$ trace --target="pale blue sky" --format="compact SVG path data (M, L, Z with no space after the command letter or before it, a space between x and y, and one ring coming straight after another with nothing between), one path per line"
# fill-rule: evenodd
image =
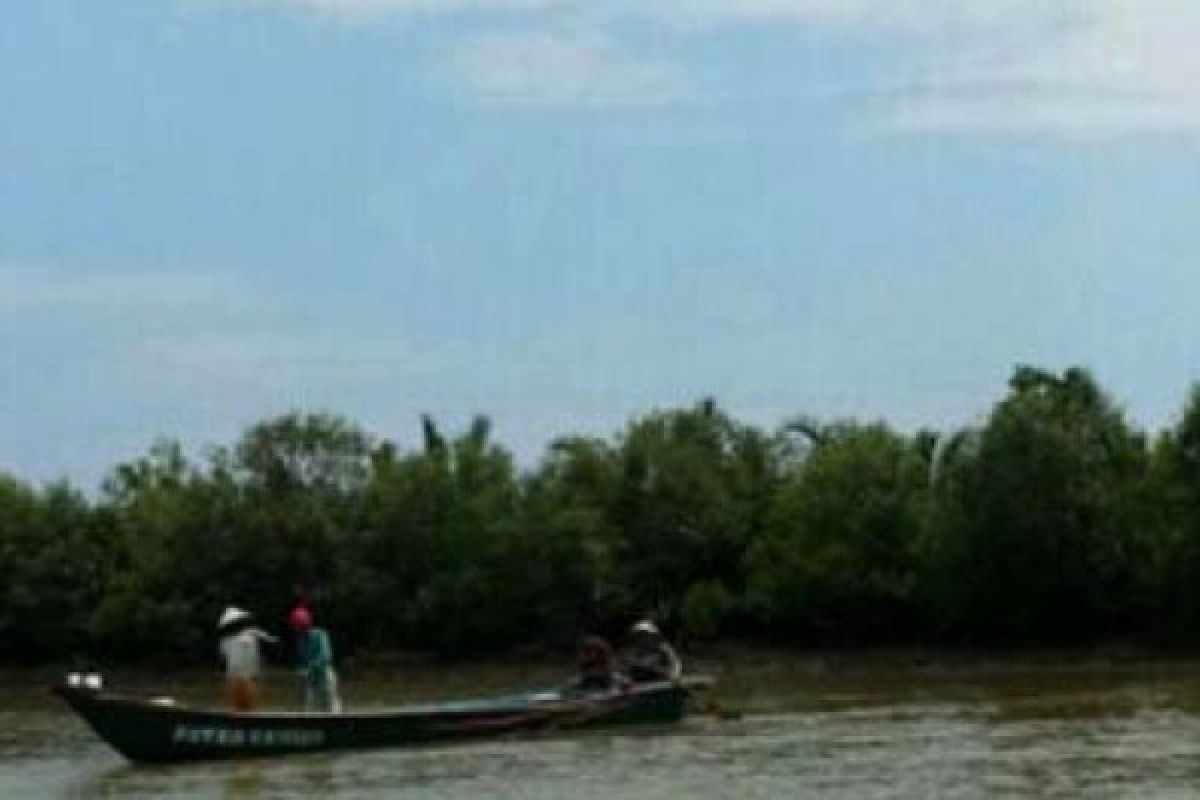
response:
M417 414L431 411L451 428L484 411L526 464L558 433L615 431L633 414L714 394L736 416L770 426L795 413L884 417L904 427L962 425L986 414L1015 363L1088 365L1141 425L1169 424L1200 368L1198 191L1200 178L1200 5L1182 0L962 0L322 0L37 0L6 8L0 42L0 467L38 481L66 475L91 487L110 464L141 454L157 435L180 437L192 450L232 441L246 424L292 408L336 410L404 444L415 441Z

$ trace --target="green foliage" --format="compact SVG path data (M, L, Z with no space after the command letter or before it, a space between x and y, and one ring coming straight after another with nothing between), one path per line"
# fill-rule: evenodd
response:
M1158 513L1152 520L1159 533L1157 558L1150 573L1157 579L1158 617L1167 636L1192 643L1200 639L1200 501L1200 383L1192 388L1185 411L1175 428L1164 435L1155 452L1150 483Z
M378 452L364 500L365 518L351 545L354 581L341 583L338 606L356 610L352 617L365 641L373 646L395 649L417 642L450 652L467 652L518 639L527 626L532 609L529 582L517 579L525 568L526 533L519 523L522 493L509 452L490 442L490 421L479 416L464 435L447 442L430 419L424 419L426 450L400 459L390 452Z
M972 451L961 454L944 472L938 486L939 525L932 535L931 554L943 574L940 584L953 590L937 603L954 611L953 626L970 635L1020 640L1057 640L1118 633L1136 620L1144 595L1138 591L1136 565L1141 553L1139 493L1148 462L1146 446L1087 373L1074 368L1061 376L1023 366L1014 373L1009 396L995 408Z
M576 437L555 442L541 467L525 482L523 525L530 557L527 576L538 608L538 626L567 643L580 631L599 626L618 617L634 604L630 593L620 574L624 539L615 519L621 477L619 455L604 441Z
M927 493L929 468L914 443L881 425L861 426L846 424L823 429L809 456L790 470L776 496L768 530L749 551L750 599L764 626L817 636L854 639L908 634L914 629L913 595L917 564L917 550Z
M621 554L622 573L637 609L656 609L662 617L676 617L686 590L701 580L716 580L730 587L741 587L741 559L754 536L762 531L776 477L776 447L759 432L738 425L708 400L691 409L654 413L633 422L619 440L620 470L614 517L625 538Z
M369 477L370 438L346 419L327 414L301 414L296 412L255 425L247 432L237 447L236 467L242 471L249 484L280 495L292 491L344 493L360 488Z
M689 588L683 599L681 613L683 632L689 636L701 639L714 638L720 633L736 606L737 601L733 594L721 583L713 581L702 581Z
M5 644L5 653L13 660L25 661L78 653L87 647L89 613L101 597L109 553L104 529L89 511L83 496L65 484L56 484L39 491L12 478L0 474L0 572L5 578L0 584L0 638Z
M459 433L445 433L430 416L420 419L420 448L406 451L336 415L294 413L262 421L232 444L193 461L173 441L155 443L144 457L116 466L92 500L62 483L39 488L0 474L0 635L7 658L213 659L213 624L222 607L235 603L255 610L266 627L279 631L299 591L337 637L338 651L422 649L460 655L535 642L569 644L582 631L618 631L646 612L690 638L749 636L865 644L886 641L1055 642L1117 636L1195 641L1200 630L1200 387L1194 389L1177 425L1152 440L1133 428L1087 372L1074 368L1060 374L1021 366L983 426L960 431L900 433L883 424L837 423L797 415L773 433L735 421L712 401L636 417L611 439L568 437L556 441L537 465L521 470L481 416Z

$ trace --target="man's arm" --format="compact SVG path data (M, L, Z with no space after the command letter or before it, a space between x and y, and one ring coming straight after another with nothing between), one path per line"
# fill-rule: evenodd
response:
M259 628L255 628L251 630L255 636L260 640L274 644L279 642L279 638L270 634Z
M670 680L675 681L679 680L682 676L683 669L681 660L675 650L669 643L663 642L663 649L669 663L668 674Z

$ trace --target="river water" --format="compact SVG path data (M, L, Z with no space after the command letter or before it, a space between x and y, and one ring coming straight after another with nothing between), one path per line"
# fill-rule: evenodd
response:
M910 655L771 656L743 654L701 665L721 677L714 707L671 729L603 732L435 748L281 758L266 761L162 767L132 767L119 758L31 679L9 678L0 690L0 799L30 798L404 798L410 800L525 798L532 800L766 798L853 798L1100 797L1143 798L1200 797L1200 662L1057 657L1034 659L926 658ZM554 667L511 665L500 667L343 672L348 704L369 706L554 682ZM138 685L201 702L216 691L206 678L186 676L156 683L141 678ZM273 675L274 703L290 701L290 677Z

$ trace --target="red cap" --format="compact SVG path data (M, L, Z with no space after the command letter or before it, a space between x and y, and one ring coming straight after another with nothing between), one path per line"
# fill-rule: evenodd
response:
M291 627L296 630L301 631L311 628L313 623L312 616L308 609L303 606L298 606L290 612L289 620Z

